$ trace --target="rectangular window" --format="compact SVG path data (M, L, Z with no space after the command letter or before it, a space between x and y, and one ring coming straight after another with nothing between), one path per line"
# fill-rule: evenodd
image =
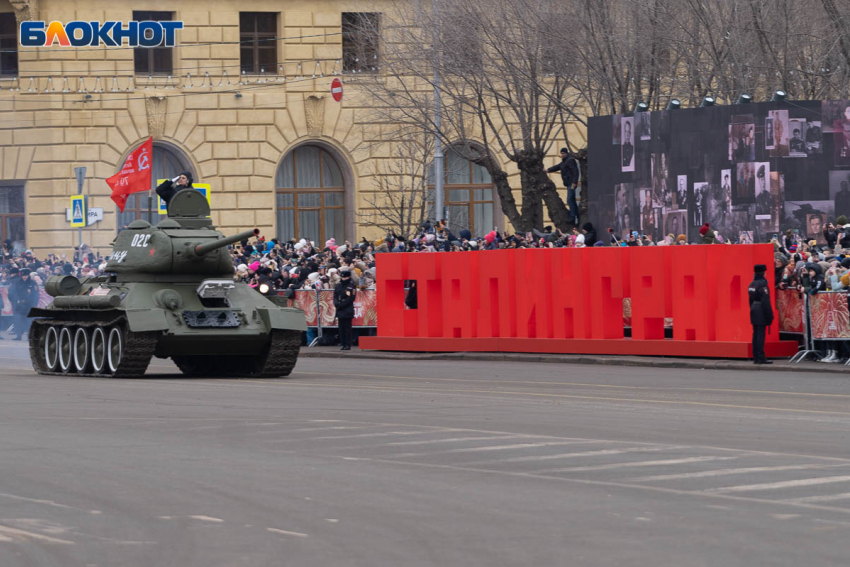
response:
M277 13L271 12L240 12L240 52L241 72L251 74L259 74L263 72L267 74L277 74L277 51L278 47L277 34Z
M14 13L0 13L0 76L14 76L18 74L18 53L17 22Z
M0 241L11 240L15 248L25 249L25 196L24 187L13 182L0 182Z
M173 48L167 47L156 47L152 48L138 47L134 49L134 66L136 75L173 75ZM173 18L173 12L149 11L133 11L133 21L171 21ZM149 38L152 32L148 33Z
M379 30L380 13L342 13L342 32L343 70L351 72L377 72L378 66Z

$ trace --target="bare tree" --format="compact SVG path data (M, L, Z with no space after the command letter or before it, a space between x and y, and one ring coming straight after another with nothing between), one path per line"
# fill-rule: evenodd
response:
M372 99L376 121L429 131L467 159L486 168L499 195L502 211L518 232L543 227L543 203L553 224L565 230L571 227L570 214L545 169L544 160L555 146L567 143L566 122L576 116L579 99L571 93L563 58L554 57L547 40L546 28L564 23L557 16L563 12L556 0L534 0L529 4L508 3L498 0L457 0L435 13L429 0L406 0L382 15L381 30L380 74L358 76L358 84ZM518 206L504 162L512 162L518 170L522 203ZM443 123L435 125L433 96L435 68L438 77ZM537 10L540 16L529 26L529 10Z
M364 199L371 209L362 211L359 215L361 223L367 226L379 228L383 231L407 238L413 237L426 219L429 208L429 203L433 204L433 191L429 186L428 174L433 147L432 136L420 135L416 137L393 142L391 146L395 157L381 161L381 170L373 173L374 192L365 194Z

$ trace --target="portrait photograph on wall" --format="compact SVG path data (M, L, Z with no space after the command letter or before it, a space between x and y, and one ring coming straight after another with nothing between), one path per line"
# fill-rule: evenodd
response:
M646 112L636 114L636 130L641 140L651 140L651 114Z
M790 152L789 143L789 119L787 110L774 110L770 112L773 125L773 135L772 146L769 153L770 157L788 157Z
M755 127L753 115L741 115L732 117L732 122L729 126L729 161L734 163L755 161Z
M835 211L845 211L850 210L850 170L829 171L829 198L834 204Z
M616 115L612 117L612 141L613 145L619 146L621 143L621 123L622 115Z
M700 241L699 227L705 223L732 242L750 236L755 242L767 242L771 235L795 229L802 239L823 239L817 232L841 214L850 217L850 101L780 101L670 110L590 118L588 132L590 221L603 223L600 231L611 227L621 236L633 231L645 232L657 240L671 233L684 234L691 243ZM650 139L644 139L641 125L649 123ZM618 144L611 144L612 133L617 136ZM611 209L603 211L597 205Z
M791 119L789 122L789 126L791 133L791 137L789 140L789 157L807 157L808 153L805 140L805 135L807 124L806 120L798 119Z
M633 138L634 124L634 117L623 117L621 120L621 166L623 172L635 172L635 158Z

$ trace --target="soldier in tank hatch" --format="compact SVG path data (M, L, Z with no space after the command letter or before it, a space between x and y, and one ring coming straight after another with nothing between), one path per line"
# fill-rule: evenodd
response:
M171 180L166 180L156 188L156 192L165 202L167 207L175 194L182 190L192 188L193 178L191 172L186 171Z

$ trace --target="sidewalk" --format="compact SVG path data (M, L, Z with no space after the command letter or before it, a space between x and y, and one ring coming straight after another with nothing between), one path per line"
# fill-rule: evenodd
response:
M413 361L426 360L545 363L578 364L693 369L708 370L712 369L729 370L801 372L824 374L846 374L850 377L850 368L843 365L806 361L799 364L789 364L787 359L775 359L773 365L755 365L748 360L651 357L544 354L466 352L454 353L423 353L376 351L365 351L353 346L351 351L340 351L339 345L328 347L301 347L299 358L325 358L370 359Z

